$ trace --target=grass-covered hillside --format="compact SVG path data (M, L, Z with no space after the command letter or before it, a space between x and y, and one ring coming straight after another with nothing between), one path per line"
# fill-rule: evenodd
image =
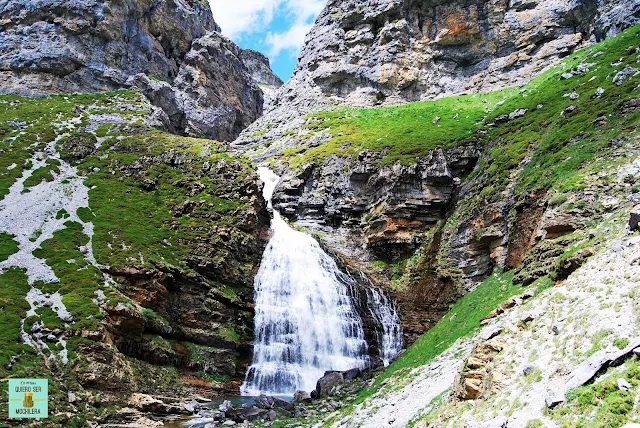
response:
M266 224L254 170L246 159L228 155L222 143L176 136L155 129L164 125L159 115L139 93L122 91L102 94L58 96L34 99L0 95L0 379L19 377L46 377L50 378L52 425L71 418L81 426L89 416L109 412L111 400L128 399L128 391L183 394L191 384L207 394L224 389L226 382L241 376L235 371L243 344L252 338L252 275L259 261L263 244L258 234ZM6 412L6 383L0 408L1 413ZM73 391L78 400L67 400L67 391Z

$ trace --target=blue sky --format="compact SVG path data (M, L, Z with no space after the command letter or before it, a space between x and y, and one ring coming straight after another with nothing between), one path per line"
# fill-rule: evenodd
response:
M221 26L223 34L233 40L244 49L250 48L261 52L270 58L272 69L284 82L290 77L296 64L305 36L311 28L316 17L326 4L326 0L237 0L233 2L226 0L209 0L216 22Z

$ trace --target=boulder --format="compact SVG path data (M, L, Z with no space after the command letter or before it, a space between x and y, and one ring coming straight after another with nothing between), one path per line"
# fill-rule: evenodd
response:
M281 399L281 398L271 396L261 395L255 401L255 407L266 410L273 410L278 413L286 417L295 417L297 413L296 408L294 402Z
M555 271L554 278L556 280L563 280L567 278L587 261L587 259L594 255L594 249L588 248L580 250L566 259L561 261L556 272Z
M629 222L628 223L630 231L635 231L640 230L640 205L637 205L631 210Z
M224 413L226 413L233 409L233 405L232 404L229 400L225 400L219 407L219 410Z
M602 350L589 357L572 371L566 385L567 390L581 386L592 380L598 372L605 369L610 366L614 366L619 364L626 358L631 355L636 348L640 347L640 339L635 339L625 349L612 351Z
M489 340L497 336L502 333L503 329L502 327L495 325L494 325L487 328L480 333L480 337L484 340Z
M77 133L63 141L60 146L62 159L69 161L77 161L95 153L97 140L94 134L86 133Z
M550 390L545 397L545 402L548 408L552 409L558 405L565 401L565 393L559 390Z
M342 372L327 372L324 376L317 381L316 389L315 394L317 398L322 398L327 397L333 394L338 386L343 385L345 381Z
M311 396L308 392L299 390L301 391L296 391L294 394L294 402L299 403L297 402L302 402L309 401L313 398Z
M192 414L193 409L181 404L168 404L157 398L147 394L133 393L127 402L127 405L140 411L161 414Z
M632 389L632 385L629 382L622 378L621 378L617 380L617 385L620 390L629 391Z
M362 371L358 368L355 368L342 372L345 381L349 381L360 376L361 372Z

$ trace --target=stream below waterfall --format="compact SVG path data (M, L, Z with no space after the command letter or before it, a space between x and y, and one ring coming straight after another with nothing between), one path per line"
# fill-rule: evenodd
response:
M352 276L340 270L334 259L324 251L313 237L290 227L277 210L273 210L272 235L264 253L259 271L255 279L255 338L253 352L253 360L241 389L242 395L291 395L298 390L313 391L317 381L328 370L362 369L370 365L369 345L366 340L363 321L357 310L350 289L360 286ZM386 364L398 354L402 347L402 334L395 304L372 285L364 294L367 308L377 326L376 331L380 359ZM259 168L258 172L264 184L264 197L272 209L271 198L280 178L267 168Z

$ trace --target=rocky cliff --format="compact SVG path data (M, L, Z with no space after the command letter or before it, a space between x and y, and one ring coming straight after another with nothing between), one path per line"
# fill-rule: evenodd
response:
M268 58L259 52L248 49L241 52L241 57L245 65L254 81L277 88L281 87L283 83L281 79L273 73L270 66L270 62Z
M640 4L627 0L594 0L578 1L560 0L504 1L450 1L376 0L364 1L334 0L328 2L305 41L300 60L291 79L282 87L269 105L267 114L241 135L234 145L261 162L299 144L288 137L304 124L303 116L311 112L329 109L336 105L363 106L395 105L418 100L433 99L449 95L475 93L522 84L580 48L615 34L640 20Z
M241 50L232 42L221 35L207 2L178 0L128 1L95 0L79 1L53 0L26 1L18 0L0 2L0 20L3 30L0 34L0 75L2 79L1 92L25 95L36 95L113 90L135 85L143 89L155 103L165 111L167 121L172 131L224 141L232 140L262 113L262 94L251 77L241 58Z
M382 104L393 104L466 92L472 93L521 84L581 46L614 34L631 25L640 17L640 6L637 2L600 0L572 1L559 0L505 1L443 1L383 0L357 1L331 0L318 18L314 27L307 37L299 63L286 91L281 92L283 102L289 102L310 85L319 89L321 94L347 104L367 106Z

